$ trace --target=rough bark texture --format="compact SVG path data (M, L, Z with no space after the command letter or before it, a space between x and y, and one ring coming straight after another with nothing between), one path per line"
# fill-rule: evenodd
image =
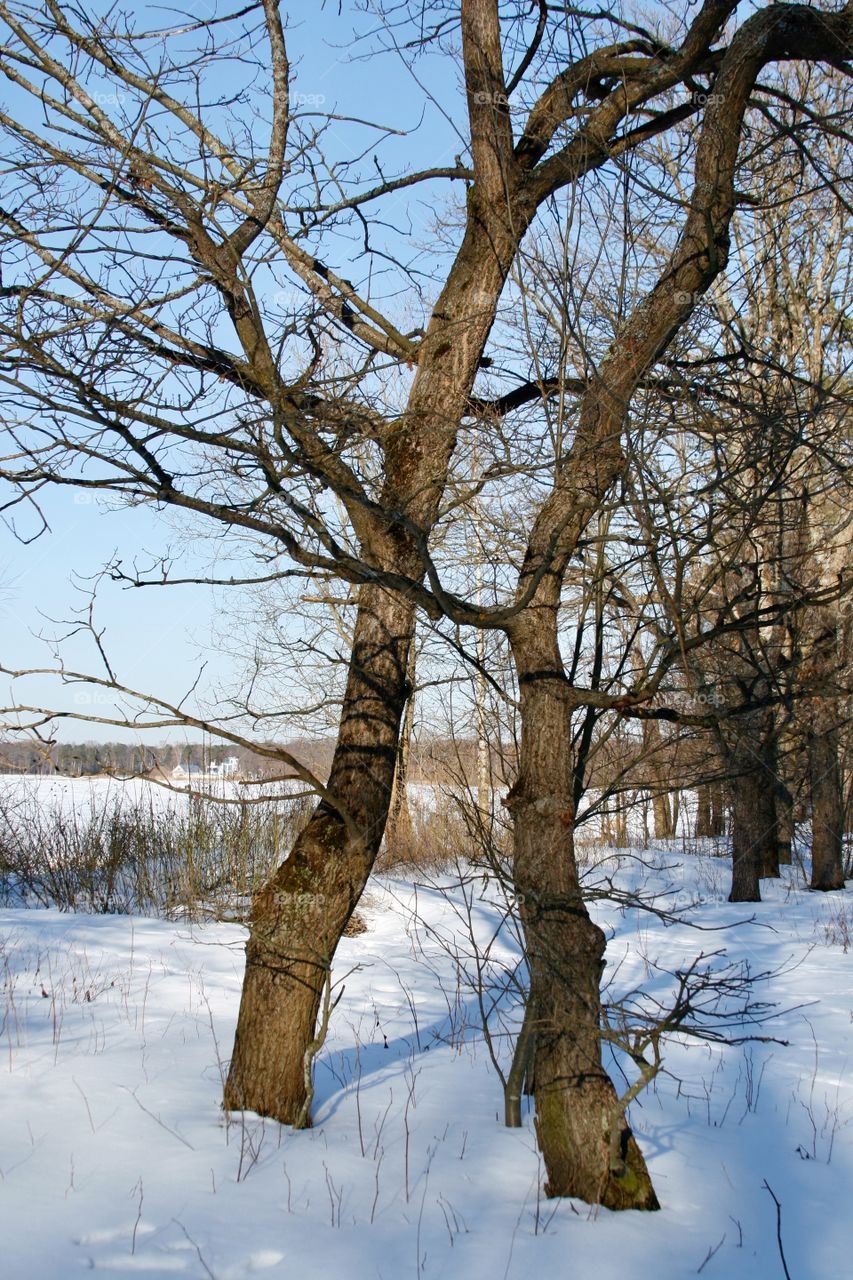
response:
M391 802L400 721L407 697L406 666L414 628L414 608L405 594L396 600L376 588L363 588L360 597L353 654L340 731L328 789L349 816L348 825L326 805L320 806L288 859L258 897L254 909L234 1056L225 1094L226 1108L246 1107L291 1122L304 1099L304 1055L313 1034L325 973L375 860ZM498 12L492 2L463 5L462 28L475 180L468 192L467 224L460 247L419 346L416 372L406 410L383 439L385 474L381 507L391 518L361 525L366 551L384 571L419 581L424 572L416 530L428 533L435 521L448 467L503 287L519 245L545 192L520 199L520 172L512 166L512 137L503 80ZM594 167L595 158L580 158L577 168Z
M775 857L775 810L772 793L768 793L767 780L762 770L751 770L732 779L732 884L729 900L733 902L746 901L760 901L760 878L764 875L771 841Z
M534 1071L538 1138L547 1169L549 1195L576 1195L616 1207L655 1207L657 1203L642 1157L621 1116L613 1087L601 1065L599 1032L599 986L603 942L587 915L579 892L571 838L573 822L569 738L569 693L557 642L556 617L564 571L584 529L627 462L620 447L625 413L641 378L659 357L692 308L692 299L706 290L727 263L730 220L736 204L734 177L744 112L758 73L768 60L804 50L815 38L809 10L798 9L789 21L781 22L775 10L758 13L735 37L716 74L714 103L707 112L696 154L696 181L688 215L666 271L625 323L581 399L573 445L556 470L553 490L539 511L529 539L515 597L519 615L508 629L519 676L521 701L522 743L518 780L508 800L514 823L516 884L519 891L537 1019ZM821 48L844 48L850 33L849 20L821 15ZM741 850L744 869L751 868L749 896L757 898L758 856L749 839ZM610 1143L616 1123L620 1126L617 1143Z
M777 836L775 755L772 739L772 724L752 721L742 723L740 735L728 753L732 802L732 885L729 901L760 901L760 877L778 874Z
M806 737L808 781L812 815L812 870L810 888L827 891L844 888L843 845L845 813L844 789L839 756L839 724L838 687L843 647L839 619L826 610L819 610L813 617L811 643L806 665L817 697L810 700L806 713ZM839 556L847 544L841 543Z
M381 865L383 869L408 860L415 854L415 831L408 799L408 778L412 736L414 725L414 684L416 673L415 648L413 643L410 648L407 672L407 680L410 692L405 707L396 752L396 760L392 792L386 826Z
M653 798L653 804L655 835L656 839L672 839L675 834L675 823L669 796L665 793L656 793Z
M760 803L762 820L766 825L766 832L761 845L760 873L763 878L778 878L780 874L778 814L777 798L780 782L778 771L778 743L774 725L765 740L761 763L763 774L763 785Z
M328 788L348 810L348 820L321 803L285 861L254 901L246 957L246 969L233 1056L225 1090L227 1109L246 1109L293 1124L305 1099L304 1055L313 1034L324 983L334 952L364 887L382 837L393 781L399 724L407 694L406 669L413 610L407 602L373 588L362 592L339 737Z
M838 731L834 724L818 725L817 730L808 736L808 760L812 813L812 870L810 886L813 890L830 891L844 888L843 852L844 802L838 755Z
M514 827L514 875L525 936L530 977L530 996L536 1011L533 1062L537 1135L547 1174L546 1193L550 1196L575 1196L616 1209L659 1207L645 1163L624 1117L615 1089L602 1064L600 982L604 963L605 935L590 919L581 895L573 849L572 762L570 748L570 703L557 648L555 614L544 613L513 633L513 649L519 672L522 707L522 736L518 779L507 800Z

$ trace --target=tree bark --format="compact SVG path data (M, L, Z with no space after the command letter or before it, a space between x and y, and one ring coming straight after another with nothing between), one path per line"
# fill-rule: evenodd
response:
M655 835L656 839L671 839L674 835L674 827L669 795L663 792L655 792L653 796L653 804Z
M838 730L834 723L825 723L823 716L818 716L814 732L810 733L808 741L808 760L812 813L812 870L810 886L813 890L827 891L844 889L843 853L844 802L838 756Z
M670 795L667 789L667 762L664 756L664 743L659 722L655 720L643 721L643 746L646 759L646 767L652 783L652 801L655 839L671 839L675 833L674 813Z
M399 726L408 691L406 670L414 614L409 601L369 586L362 590L338 740L327 790L335 797L344 814L322 801L283 864L254 900L246 953L246 968L233 1055L224 1093L225 1108L251 1110L284 1123L295 1123L305 1099L305 1053L312 1039L324 984L335 950L366 883L381 840L393 784Z
M396 863L408 861L414 853L415 835L407 789L415 708L414 685L416 674L416 660L414 642L410 647L407 674L409 693L406 703L396 751L396 761L392 792L385 832L384 851L382 857L382 869L388 868Z
M712 818L710 788L707 784L700 784L696 789L696 810L695 833L697 839L710 837L712 833Z
M723 837L726 833L726 806L723 786L721 782L717 782L711 785L711 826L710 835L714 837Z
M778 864L775 757L772 725L743 723L739 737L728 755L729 783L732 799L732 885L729 901L760 901L760 877L779 875Z
M626 1122L615 1089L602 1064L600 978L604 966L605 934L590 918L583 902L574 855L570 707L570 690L562 671L556 634L556 611L533 610L527 626L515 626L511 638L520 681L522 731L518 778L506 801L514 827L514 878L526 943L531 997L536 1009L533 1072L537 1135L547 1174L546 1195L577 1197L615 1209L659 1207L642 1154Z
M762 822L766 824L765 834L762 838L760 861L760 875L765 878L778 878L780 874L778 814L777 796L780 783L778 772L778 742L774 724L765 740L761 763L763 774L763 786L760 800Z
M573 142L539 165L566 113L547 92L532 113L524 136L514 145L502 65L500 13L496 2L462 4L461 21L474 179L467 196L468 221L460 249L417 351L417 369L406 412L381 440L387 472L378 519L355 500L349 509L367 560L379 571L421 580L424 560L394 551L397 541L419 547L433 526L448 467L505 279L537 207L556 190L608 160L611 140L630 106L621 88L593 110ZM405 699L405 670L414 617L404 594L395 605L376 588L364 589L341 728L328 790L335 803L321 803L288 859L256 899L247 954L247 973L225 1103L291 1120L304 1099L304 1059L335 945L368 876L386 820L393 779L396 739ZM598 502L624 465L620 441L623 413L640 379L693 309L693 297L705 290L726 263L729 221L736 202L733 177L743 113L758 70L770 59L810 41L818 58L845 48L850 26L845 15L823 14L814 32L810 13L800 6L784 26L771 14L758 14L735 38L721 66L697 153L695 194L670 267L637 311L583 398L580 435L586 443L561 465L555 492L538 516L522 583L544 546L559 542L571 552ZM563 941L575 976L555 992L550 1075L555 1085L575 1014L586 1029L574 1058L578 1097L589 1091L590 1105L565 1124L581 1142L607 1117L612 1084L603 1073L586 1076L582 1063L593 1042L601 938L571 897ZM625 1204L655 1201L641 1157L628 1134L622 1171L608 1169L597 1189L586 1174L566 1177L552 1139L553 1191L576 1181L590 1199ZM283 391L270 348L259 341L253 312L241 295L233 320L258 380L275 404ZM720 26L717 10L690 35L676 78L706 53L706 41ZM589 1155L577 1153L583 1167L600 1167L601 1128ZM531 777L521 790L522 813L539 804ZM544 778L542 796L547 810L556 783ZM522 852L536 838L535 821L518 845ZM560 78L553 86L563 100L567 89ZM570 804L570 790L560 784L561 797ZM545 1095L563 1097L562 1086Z
M774 797L775 801L777 837L777 852L779 865L791 865L793 853L793 843L795 830L794 817L794 801L792 793L784 781L778 779Z
M327 789L348 818L322 802L289 857L255 900L247 948L247 965L233 1057L223 1100L227 1109L250 1109L290 1124L299 1116L305 1096L304 1065L332 956L370 873L382 839L392 794L400 723L407 696L406 667L414 629L414 610L409 597L366 586L360 592L354 643L338 741ZM507 274L537 205L532 201L518 210L503 179L509 141L508 120L497 123L507 137L491 135L479 92L470 98L478 126L472 122L472 141L478 178L469 192L468 224L455 260L420 346L417 370L405 412L383 443L386 472L381 505L406 519L372 531L371 552L384 570L420 580L425 568L409 526L429 531L435 522L446 473ZM500 49L495 11L491 36L480 45L467 33L468 62L488 80L490 66Z
M732 778L730 782L732 793L732 884L729 901L760 901L760 879L767 863L769 841L773 842L775 855L775 810L772 793L768 793L767 780L762 769L752 769Z

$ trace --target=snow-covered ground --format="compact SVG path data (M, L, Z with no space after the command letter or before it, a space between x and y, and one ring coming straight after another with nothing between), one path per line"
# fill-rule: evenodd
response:
M770 1186L781 1203L781 1241L792 1280L831 1280L851 1275L853 1171L853 955L851 894L811 895L798 886L796 870L765 888L766 901L753 907L728 905L725 860L647 849L645 867L620 853L619 885L671 886L671 899L708 933L609 903L596 904L596 916L612 933L607 957L615 991L642 986L664 1000L674 970L699 953L719 951L773 975L754 995L778 1005L776 1020L754 1031L790 1042L719 1045L676 1039L666 1051L666 1071L632 1108L631 1118L663 1206L659 1214L611 1213L573 1201L546 1202L530 1117L517 1132L501 1127L502 1097L479 1027L475 993L459 981L452 949L468 950L467 919L484 940L498 918L488 891L460 913L461 893L392 876L371 885L367 933L342 942L334 973L345 988L316 1071L315 1127L299 1133L250 1116L225 1118L218 1103L238 1007L245 935L240 928L33 910L0 910L0 960L4 986L0 1017L0 1233L3 1275L15 1280L63 1280L89 1268L107 1276L176 1274L230 1280L246 1276L341 1278L566 1276L599 1280L678 1280L690 1276L776 1280L784 1275ZM514 951L509 939L493 951L511 965Z
M126 809L139 808L177 812L183 811L199 791L218 799L238 798L243 794L255 796L261 793L277 796L300 789L298 784L288 782L272 784L250 782L246 783L220 778L203 778L199 780L164 780L158 783L142 777L124 779L101 775L77 777L6 774L0 773L0 801L9 806L18 803L23 809L35 802L47 809L85 817L116 805Z

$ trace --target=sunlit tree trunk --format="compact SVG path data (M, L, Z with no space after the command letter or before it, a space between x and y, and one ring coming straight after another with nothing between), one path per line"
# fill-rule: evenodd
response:
M321 997L334 952L360 897L382 839L393 782L400 722L408 691L407 664L412 625L411 603L377 588L362 589L338 740L327 789L345 810L345 815L321 803L296 841L290 855L254 900L246 953L246 968L233 1055L223 1100L227 1109L249 1109L288 1124L297 1121L306 1096L305 1055L313 1037Z
M406 675L416 616L410 596L362 586L338 740L327 789L339 808L321 803L286 861L255 900L246 954L247 964L233 1057L225 1093L225 1108L248 1108L290 1123L299 1116L306 1093L304 1065L331 959L375 861L387 820L397 762L398 737L408 691ZM405 513L410 524L429 530L435 522L446 473L506 277L536 204L513 211L489 137L474 143L485 192L469 192L469 219L460 247L419 348L418 367L406 408L385 444L384 508ZM375 530L374 554L388 572L420 579L425 570L414 540L395 520ZM470 55L471 64L500 57L494 29L488 41Z
M415 833L408 795L408 786L415 707L416 649L413 642L410 648L407 672L408 693L397 746L393 787L385 833L386 849L393 859L406 858L414 852Z
M582 897L574 855L573 766L570 747L571 691L563 674L557 641L556 610L536 609L528 624L514 628L511 641L519 677L522 729L518 778L506 802L512 818L514 833L514 873L530 973L530 997L535 1003L536 1017L533 1071L537 1137L547 1172L547 1193L552 1196L575 1196L616 1209L659 1207L642 1155L621 1111L615 1088L602 1064L600 979L604 965L605 934L590 918Z
M708 838L712 834L711 827L712 818L710 789L708 784L700 784L696 789L696 807L695 834L698 839Z

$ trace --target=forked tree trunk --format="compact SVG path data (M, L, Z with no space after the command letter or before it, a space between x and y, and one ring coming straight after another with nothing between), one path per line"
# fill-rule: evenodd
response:
M844 802L838 755L838 731L835 723L826 723L823 717L817 716L815 727L808 740L808 760L812 815L812 870L810 886L813 890L830 891L844 888L843 852Z
M312 1040L323 987L336 947L367 880L382 839L392 792L399 728L407 694L406 667L414 626L414 609L405 593L396 598L377 587L361 588L353 650L338 740L327 789L350 816L349 825L326 803L320 805L286 861L254 902L243 991L232 1063L225 1090L225 1107L250 1109L291 1123L299 1117L305 1097L305 1054ZM418 365L405 413L385 443L386 480L383 499L388 510L404 512L414 526L428 531L434 524L458 424L462 420L502 289L520 241L536 209L534 200L521 209L508 205L503 172L490 131L480 122L471 135L478 180L469 191L469 220L460 248L420 345ZM479 80L473 102L488 85L488 66L500 56L499 30L494 13L493 33L481 43L476 30L481 13L475 6L464 19L467 55ZM384 567L417 580L425 570L413 539L395 524L382 534ZM503 126L511 152L508 116Z
M615 1089L602 1064L600 980L604 964L605 935L590 918L582 898L574 856L569 688L563 676L556 641L555 618L546 614L529 627L514 629L513 646L520 681L522 732L518 779L506 801L514 825L514 878L525 937L530 978L530 996L536 1010L533 1073L537 1135L547 1174L546 1193L550 1196L574 1196L615 1209L659 1207L642 1154L628 1127Z
M232 1061L225 1088L224 1107L251 1110L284 1123L296 1123L306 1098L305 1054L312 1040L324 984L336 948L362 892L381 841L392 790L399 725L407 695L407 661L413 626L413 609L405 599L368 587L362 589L338 740L327 789L348 814L349 823L325 801L321 802L286 860L254 900L246 956L246 969Z

